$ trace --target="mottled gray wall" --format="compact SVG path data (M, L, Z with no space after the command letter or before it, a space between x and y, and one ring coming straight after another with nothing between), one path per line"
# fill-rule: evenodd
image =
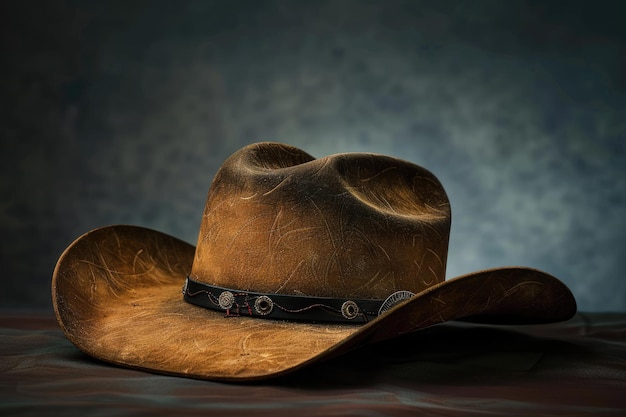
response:
M46 2L2 2L1 125L1 307L50 308L49 283L55 261L66 245L83 232L106 224L127 223L155 228L194 243L211 177L223 159L242 145L261 140L276 140L299 146L316 156L345 151L379 152L401 157L427 167L441 179L451 198L453 217L448 277L492 266L519 264L537 267L557 275L573 289L582 310L626 310L625 256L626 86L625 6L621 1L457 1L346 1Z

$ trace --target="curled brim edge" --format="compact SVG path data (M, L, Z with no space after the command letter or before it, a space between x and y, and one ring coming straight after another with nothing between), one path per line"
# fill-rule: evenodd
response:
M381 316L361 326L288 322L245 317L224 317L224 313L195 306L183 301L181 289L193 262L195 247L164 233L136 226L116 225L93 230L76 239L61 255L54 270L52 282L53 305L58 322L68 339L78 348L92 357L114 364L163 374L222 381L249 381L281 376L316 362L348 352L364 344L375 343L451 320L464 320L485 323L510 324L537 324L567 320L576 313L576 303L570 290L558 279L542 271L523 267L496 268L463 275L436 285L397 305Z

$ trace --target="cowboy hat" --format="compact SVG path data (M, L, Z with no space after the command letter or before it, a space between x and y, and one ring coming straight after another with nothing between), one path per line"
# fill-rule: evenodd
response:
M389 156L359 153L339 154L316 159L296 147L275 143L258 143L242 148L227 159L216 174L208 194L196 247L163 233L136 226L117 225L97 229L80 236L62 253L53 273L52 296L56 318L67 337L82 351L106 362L160 373L205 379L240 381L275 377L356 348L454 319L500 324L543 323L565 320L576 314L576 303L569 289L555 277L538 270L522 267L507 267L476 272L445 281L445 273L451 214L448 198L440 182L426 169Z

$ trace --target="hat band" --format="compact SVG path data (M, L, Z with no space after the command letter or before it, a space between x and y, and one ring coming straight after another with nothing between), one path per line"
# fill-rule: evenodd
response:
M382 314L396 304L414 295L408 291L397 291L384 300L368 299L350 299L319 297L295 296L280 294L262 293L223 288L198 282L188 277L183 288L184 300L189 303L213 310L225 312L225 317L238 316L249 316L261 318L319 322L354 323L364 323Z

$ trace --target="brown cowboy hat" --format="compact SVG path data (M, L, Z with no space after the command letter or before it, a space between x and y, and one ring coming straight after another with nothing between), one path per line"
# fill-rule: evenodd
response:
M545 323L569 319L576 311L575 300L566 286L554 277L535 269L512 267L481 271L444 281L451 214L449 202L440 182L426 169L392 157L370 154L339 154L316 159L297 148L277 143L259 143L243 148L228 158L215 176L202 217L197 247L156 231L134 226L111 226L90 231L73 242L60 257L53 274L52 293L56 317L69 340L87 354L110 363L167 374L215 380L254 380L282 375L349 350L451 320L469 320L486 323Z

